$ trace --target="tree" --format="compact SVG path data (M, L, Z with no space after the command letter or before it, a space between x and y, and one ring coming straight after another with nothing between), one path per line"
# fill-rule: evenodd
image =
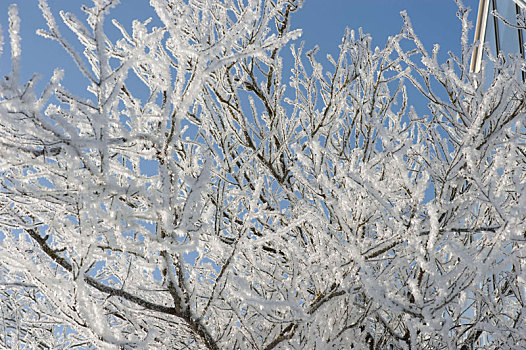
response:
M519 76L525 61L513 56L492 57L479 74L469 72L468 10L459 2L458 18L462 21L461 54L439 64L437 46L429 53L415 34L405 13L402 31L388 40L384 48L372 49L370 35L348 31L343 37L338 58L328 56L329 68L324 68L313 50L305 52L290 41L300 34L290 29L290 19L301 6L301 0L151 0L163 27L135 20L131 33L114 20L123 37L113 43L104 32L104 18L117 1L93 0L93 7L84 7L87 26L70 13L59 14L84 47L82 54L62 36L46 0L38 1L49 28L39 34L60 43L84 75L91 98L78 97L61 84L63 73L58 69L41 93L34 90L34 79L24 83L19 78L20 38L16 6L9 9L12 70L0 84L0 224L3 235L0 245L0 341L4 347L54 348L293 349L333 348L338 349L517 349L526 347L525 233L526 229L526 87ZM406 86L412 86L427 103L429 115L419 115L408 101ZM291 50L295 63L289 78L283 68L283 50ZM143 85L132 83L135 76Z

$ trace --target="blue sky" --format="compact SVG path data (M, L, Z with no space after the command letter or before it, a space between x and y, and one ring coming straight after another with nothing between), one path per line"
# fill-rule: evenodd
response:
M374 46L384 47L388 37L399 33L402 26L400 11L406 10L420 39L430 50L435 43L439 43L442 62L447 56L449 50L458 54L460 47L460 22L456 16L458 8L453 0L305 0L304 6L292 19L292 28L302 28L304 34L295 44L304 41L306 50L319 46L318 60L324 64L327 52L337 57L338 47L346 27L356 30L361 27L364 32L371 34ZM8 74L11 70L9 41L7 33L8 27L8 6L12 3L17 3L21 22L22 53L21 72L22 82L28 81L36 72L41 76L36 85L37 93L42 90L56 68L64 69L65 77L62 83L69 90L77 95L88 99L94 97L86 91L88 83L85 77L80 73L70 57L57 42L38 36L35 31L40 28L47 29L38 5L38 0L0 0L0 18L4 39L4 54L0 58L0 77ZM131 24L133 19L145 20L150 17L154 18L152 25L161 26L160 21L156 21L156 15L146 0L121 0L121 4L112 10L109 17L118 19L123 26L131 31ZM59 11L72 12L80 19L85 19L85 15L80 9L82 4L91 4L90 0L48 0L48 4L55 15L62 34L72 45L80 47L76 38L65 25L61 25ZM409 102L421 116L427 114L427 100L421 98L417 91L408 86ZM119 39L121 35L107 18L106 25L107 34L114 40ZM473 23L476 18L478 0L465 0L464 4L472 8L470 15ZM284 50L285 76L292 65L290 51ZM474 27L470 36L473 37Z
M295 19L295 26L304 30L302 40L305 40L307 46L319 45L322 52L335 51L346 26L352 29L363 28L364 32L372 34L373 44L377 46L383 46L389 36L399 33L402 25L401 11L406 10L410 17L417 33L422 41L431 48L434 43L439 43L444 54L449 50L456 52L459 48L460 38L460 21L456 18L457 7L454 0L306 0L305 5ZM463 4L472 8L470 16L475 22L478 5L478 0L467 0Z
M460 36L460 23L456 17L457 7L453 0L306 0L302 9L293 17L292 24L294 28L302 28L306 48L311 48L315 45L320 46L320 54L323 58L326 53L336 54L339 43L346 27L353 29L363 28L364 32L371 33L375 46L383 46L388 36L399 32L402 24L400 11L407 10L418 35L430 49L435 42L440 44L442 58L450 51L458 52ZM7 32L8 25L7 12L10 2L18 5L21 19L22 53L22 78L29 79L35 71L40 73L44 79L50 77L54 68L59 67L65 69L67 86L75 92L82 94L85 85L74 83L83 77L77 71L68 55L57 44L36 35L34 30L46 27L37 5L37 0L1 0L0 5L0 22L4 35L4 41L8 43ZM121 0L121 4L112 11L112 17L119 19L124 26L129 27L133 18L145 19L151 16L155 17L146 0ZM84 0L48 0L50 7L57 16L60 9L76 13L80 19L84 17L79 9ZM4 54L0 59L0 74L4 75L10 72L9 47L4 44ZM478 0L465 0L464 4L472 8L471 17L474 23L478 4ZM77 42L66 27L62 27L62 32L72 44ZM108 28L113 31L112 27L108 22Z

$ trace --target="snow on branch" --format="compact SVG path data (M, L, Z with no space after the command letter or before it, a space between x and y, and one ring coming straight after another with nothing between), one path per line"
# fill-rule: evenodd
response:
M48 28L38 33L57 42L87 80L75 83L87 93L77 97L66 72L57 68L39 93L35 88L36 75L27 82L20 82L20 22L15 5L8 9L12 70L0 83L0 347L57 348L80 346L88 348L247 349L472 349L526 348L524 258L526 239L526 89L521 77L526 62L518 57L490 58L479 74L469 71L471 51L466 8L459 2L461 57L440 58L438 44L430 47L419 39L406 13L402 13L404 28L381 48L372 49L370 34L346 30L336 55L321 61L318 47L310 50L295 42L301 31L291 29L291 18L301 11L302 0L227 0L151 1L153 18L143 21L121 18L111 20L121 38L114 41L104 25L119 1L97 0L82 8L86 18L62 11L56 16L45 0L38 1ZM56 19L61 19L80 44L80 50L61 35ZM288 65L284 52L293 52Z

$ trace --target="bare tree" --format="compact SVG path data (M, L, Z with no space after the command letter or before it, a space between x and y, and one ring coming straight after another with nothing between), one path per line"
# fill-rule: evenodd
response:
M49 28L38 33L61 44L85 77L90 98L78 97L61 84L63 73L58 69L41 93L19 78L20 41L16 6L9 8L12 70L0 83L0 230L0 342L4 347L57 348L350 349L517 349L526 347L525 233L526 229L526 87L519 77L524 63L519 57L492 57L479 74L469 72L468 10L459 2L458 15L463 24L461 55L439 64L437 46L430 53L418 39L405 13L402 31L388 40L384 48L372 49L369 35L346 31L337 58L328 56L329 68L323 68L314 51L290 44L300 33L290 29L290 18L301 6L301 0L151 0L163 27L135 20L131 33L113 19L123 38L113 43L103 31L104 18L117 1L93 0L93 7L84 7L87 25L68 12L59 14L84 47L81 53L65 40L45 0L38 1ZM406 81L427 101L429 115L419 115L407 100ZM290 74L283 70L283 49L291 50L295 65ZM132 83L130 77L139 78L143 86ZM143 173L147 162L152 176ZM140 99L144 85L149 93Z

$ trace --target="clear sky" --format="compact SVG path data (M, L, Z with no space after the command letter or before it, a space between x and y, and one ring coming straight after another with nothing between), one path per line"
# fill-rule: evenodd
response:
M363 31L372 35L374 45L381 46L385 45L387 37L399 33L402 25L401 11L406 10L411 19L417 33L422 41L431 48L433 44L439 43L444 54L449 50L456 52L459 48L460 40L460 22L456 16L458 8L453 0L306 0L301 12L296 16L294 25L305 30L302 39L306 41L306 46L320 45L321 52L336 51L339 40L346 27L356 30L361 27ZM470 17L475 23L478 5L478 0L464 0L464 5L471 7Z
M374 45L383 47L388 36L400 32L402 22L399 12L406 9L422 41L431 49L434 43L440 44L442 57L449 51L458 52L460 36L460 23L456 16L457 6L453 0L306 0L302 9L293 17L292 24L294 28L302 28L306 48L312 48L315 44L320 47L320 56L324 57L326 53L336 54L343 33L346 27L357 30L361 26L364 31L372 35ZM75 81L83 78L77 71L68 55L61 49L57 43L40 37L35 34L36 28L46 28L36 0L0 0L0 22L4 35L4 55L0 59L0 74L5 75L10 71L9 51L7 34L8 22L7 12L9 4L14 3L18 4L21 21L23 79L28 79L35 72L39 73L47 80L56 66L66 70L66 81ZM144 19L156 16L149 7L147 0L121 0L121 4L112 11L112 16L120 20L123 25L129 28L133 18ZM76 13L79 18L84 18L79 9L82 4L88 2L83 0L48 0L51 9L57 16L60 9ZM464 4L473 8L470 15L474 23L477 10L478 0L464 0ZM76 38L63 26L61 31L71 43L76 43ZM70 84L66 84L74 92L83 94ZM113 30L112 25L108 22L108 29Z

